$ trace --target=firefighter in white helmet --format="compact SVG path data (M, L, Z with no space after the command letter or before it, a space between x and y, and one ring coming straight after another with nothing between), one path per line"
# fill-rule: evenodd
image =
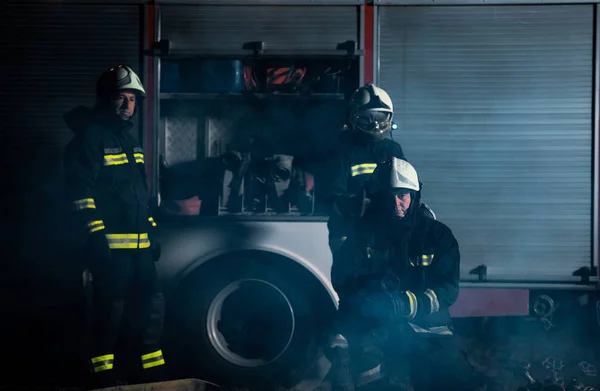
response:
M392 157L405 158L403 151L400 145L390 138L390 134L394 112L394 107L390 96L382 89L372 84L367 84L354 92L349 101L347 124L341 135L341 144L338 151L331 160L327 162L327 179L325 200L330 206L330 217L328 222L329 236L329 242L332 253L336 253L347 234L352 224L364 209L364 185L374 171L377 163Z
M454 337L449 308L456 300L459 290L460 256L458 243L450 229L442 223L418 213L421 189L416 169L404 159L391 158L377 166L367 187L370 202L364 215L334 258L331 274L332 283L340 298L338 331L347 342L350 360L349 373L344 384L337 384L333 389L349 391L356 389L383 390L409 384L417 391L457 390L468 391L475 389L472 369Z
M91 373L93 386L104 387L116 385L115 365L124 369L122 357L115 357L115 349L122 323L124 307L138 312L126 314L134 317L133 324L139 325L134 341L142 381L160 381L163 377L164 361L159 344L164 315L164 300L157 277L155 263L160 255L160 247L153 234L157 224L149 211L144 152L130 132L133 126L132 118L146 93L139 78L129 66L119 65L104 72L96 84L96 106L92 109L80 106L65 114L64 119L75 135L65 150L64 161L67 190L75 212L86 231L85 258L93 275L94 309L88 365Z

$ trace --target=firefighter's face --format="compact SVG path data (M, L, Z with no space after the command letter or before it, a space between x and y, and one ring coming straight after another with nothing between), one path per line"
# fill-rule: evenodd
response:
M131 92L121 91L115 97L113 101L113 105L115 109L117 115L123 120L130 120L133 115L135 111L136 103L136 94Z
M395 217L404 218L410 206L412 198L410 193L403 193L401 194L394 194L394 202L395 200L394 211Z

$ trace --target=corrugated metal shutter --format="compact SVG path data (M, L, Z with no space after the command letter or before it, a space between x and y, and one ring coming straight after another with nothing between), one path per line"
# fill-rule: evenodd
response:
M422 176L425 201L430 203L442 221L448 224L460 241L462 255L462 279L468 279L470 270L481 264L488 265L488 279L516 280L567 280L576 269L591 265L592 131L593 5L566 6L380 7L380 85L389 91L395 103L399 130L396 137Z
M235 54L241 52L244 42L265 41L267 50L281 51L286 50L335 50L338 44L349 40L358 41L358 7L347 6L205 6L166 5L162 7L161 38L172 40L174 52L182 46L186 52Z
M141 6L50 4L3 5L0 20L1 25L11 26L10 34L4 34L0 39L0 49L4 54L0 68L3 78L0 89L0 117L2 121L5 154L3 156L14 170L15 184L21 191L50 176L55 174L61 162L63 148L73 135L63 122L62 115L77 105L93 105L96 79L102 71L119 63L129 64L138 71L141 66Z

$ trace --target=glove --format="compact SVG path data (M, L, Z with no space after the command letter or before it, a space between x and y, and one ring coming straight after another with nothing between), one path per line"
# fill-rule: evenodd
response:
M105 262L111 259L111 252L109 244L107 239L105 235L102 230L89 233L88 240L86 246L86 250L91 256L94 261Z
M401 291L394 291L388 292L380 290L364 293L359 308L360 313L366 317L375 318L392 322L405 317L409 308L407 301L408 299L405 293Z
M154 227L150 227L149 237L150 243L150 250L152 254L153 261L156 262L158 261L161 255L162 248L160 243L156 238L155 232L156 228Z

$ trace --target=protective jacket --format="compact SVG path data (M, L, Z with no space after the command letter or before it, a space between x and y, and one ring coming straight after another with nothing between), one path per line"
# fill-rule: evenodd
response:
M330 181L328 196L331 197L348 193L354 193L362 195L365 183L373 172L377 164L391 157L406 159L400 144L388 138L373 142L366 143L355 136L349 134L342 137L342 143L340 151L335 156L328 164L331 182Z
M87 227L90 233L104 232L111 250L125 250L150 248L150 234L156 224L149 212L143 150L129 132L133 126L132 122L119 120L84 107L77 107L64 116L66 123L76 134L65 150L64 163L68 196L76 209L81 220Z
M346 240L334 260L331 273L332 283L340 298L340 306L361 291L376 289L397 289L403 292L406 304L408 321L425 330L437 327L450 325L450 315L448 309L456 300L459 292L460 262L459 246L451 230L444 223L417 215L413 228L391 226L378 219L373 219L363 222ZM386 280L390 286L385 287Z
M330 206L331 211L328 226L330 239L340 237L345 237L351 224L349 217L352 213L357 213L356 209L360 209L365 185L371 176L378 163L392 157L405 159L401 146L396 142L388 138L377 141L367 143L351 133L342 136L341 148L327 164L327 182L326 201ZM343 207L344 201L352 198L351 204L360 206L350 206L350 211Z

